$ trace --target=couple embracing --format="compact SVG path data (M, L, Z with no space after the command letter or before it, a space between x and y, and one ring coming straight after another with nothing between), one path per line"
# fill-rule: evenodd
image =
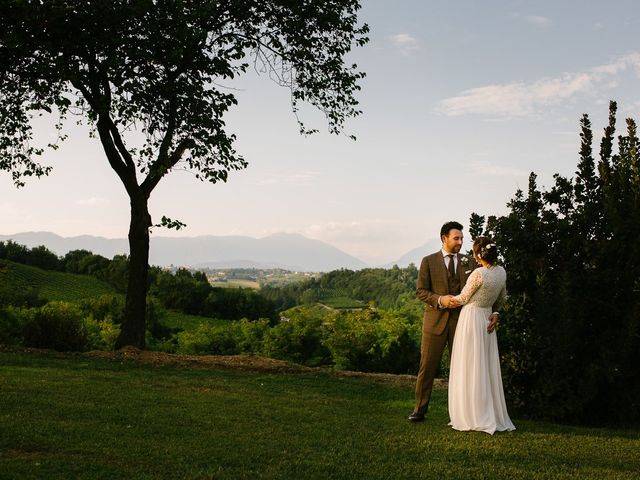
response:
M506 296L506 271L497 265L498 247L488 237L479 237L473 243L473 259L460 254L463 241L463 226L457 222L447 222L441 229L442 249L434 254L424 257L421 263L417 284L416 294L425 304L421 345L421 358L416 387L416 406L408 419L412 422L424 421L428 407L433 384L445 345L449 345L450 363L448 402L451 428L462 431L475 430L490 433L515 429L507 412L501 376L496 331L499 315L497 311Z

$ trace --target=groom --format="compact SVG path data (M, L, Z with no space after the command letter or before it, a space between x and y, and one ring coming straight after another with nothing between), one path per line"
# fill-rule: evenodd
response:
M450 354L457 323L461 308L454 305L446 295L458 295L464 286L468 276L476 265L474 261L459 253L463 243L463 227L460 223L452 221L444 224L441 229L442 249L422 259L418 277L416 294L425 304L422 329L421 358L416 387L416 403L413 411L407 419L411 422L420 422L424 420L428 407L435 375L440 364L445 344L448 345Z

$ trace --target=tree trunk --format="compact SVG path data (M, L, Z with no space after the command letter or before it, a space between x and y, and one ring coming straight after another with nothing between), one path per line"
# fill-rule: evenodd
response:
M148 272L149 244L149 228L151 224L151 219L148 210L148 197L141 193L131 196L131 218L128 238L130 250L129 265L129 274L124 316L120 334L114 348L119 349L125 346L133 346L139 348L144 348L146 327L145 325Z

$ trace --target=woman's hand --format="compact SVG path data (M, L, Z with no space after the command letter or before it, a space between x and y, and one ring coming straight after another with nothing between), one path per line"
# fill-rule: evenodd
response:
M462 304L456 300L452 295L449 304L450 304L450 308L456 308L461 306Z
M440 303L443 308L455 308L458 306L454 300L453 299L453 295L445 295L440 297Z

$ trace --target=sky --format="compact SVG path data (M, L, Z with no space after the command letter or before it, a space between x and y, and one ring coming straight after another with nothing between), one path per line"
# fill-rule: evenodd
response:
M633 0L473 1L365 0L359 17L371 27L370 42L348 56L367 74L358 97L363 114L347 122L346 131L358 140L328 134L324 119L317 111L303 109L303 121L321 132L308 137L301 136L291 109L289 92L270 81L267 76L251 72L231 86L240 103L225 116L229 130L237 135L236 150L250 162L248 168L231 174L226 184L205 184L186 171L170 172L151 195L150 208L154 222L164 215L188 224L182 231L155 230L154 235L181 236L214 235L245 235L258 238L279 232L296 233L331 244L373 266L395 261L408 251L437 238L441 224L455 219L467 226L470 214L501 215L518 188L526 189L530 171L537 173L541 187L551 186L554 172L572 177L578 158L580 117L587 112L594 127L596 152L607 119L609 99L618 101L618 127L626 117L640 118L640 2ZM0 171L0 234L48 230L66 237L85 234L115 238L126 238L129 221L128 197L114 172L110 169L98 140L89 138L87 130L68 121L69 138L55 151L48 151L41 160L54 168L49 177L29 180L25 188L15 189L8 173ZM56 137L52 119L45 117L35 120L36 141L47 143Z

